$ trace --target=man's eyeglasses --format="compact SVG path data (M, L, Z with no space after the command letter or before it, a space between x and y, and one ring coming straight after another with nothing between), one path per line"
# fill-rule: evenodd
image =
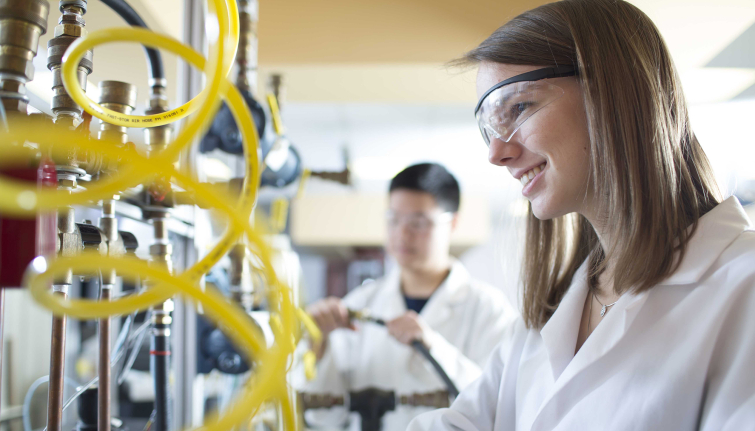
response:
M408 214L399 214L389 211L386 214L387 225L389 229L398 229L403 225L409 230L418 233L424 233L429 231L435 226L442 223L450 222L453 218L453 212L446 212L434 214L424 214L420 213Z
M558 66L556 67L539 69L514 76L491 87L480 99L475 109L475 115L485 143L489 147L491 139L498 139L508 142L522 125L534 114L547 105L563 96L564 92L560 87L543 81L547 79L577 75L576 67L570 66Z

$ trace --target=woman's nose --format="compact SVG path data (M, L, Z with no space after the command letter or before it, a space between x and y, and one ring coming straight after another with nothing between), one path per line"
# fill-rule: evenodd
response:
M507 166L512 161L521 155L522 150L520 145L512 138L508 143L498 138L494 138L490 140L489 151L489 163L500 166Z

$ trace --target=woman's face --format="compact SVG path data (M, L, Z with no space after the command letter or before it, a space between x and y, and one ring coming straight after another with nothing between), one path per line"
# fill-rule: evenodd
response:
M589 213L592 206L593 193L589 184L589 138L582 94L578 80L574 77L547 79L547 83L563 88L563 95L534 114L517 130L508 142L496 138L491 139L489 149L489 161L493 164L507 167L512 176L522 183L522 194L530 201L534 215L542 220L555 218L572 212ZM493 85L519 74L542 68L538 66L509 65L484 61L480 66L477 77L477 93L479 98Z

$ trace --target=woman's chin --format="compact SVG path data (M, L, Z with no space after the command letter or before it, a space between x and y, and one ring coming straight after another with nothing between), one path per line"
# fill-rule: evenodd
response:
M533 215L538 219L543 221L553 219L561 216L567 213L563 211L560 211L552 205L550 205L546 202L543 202L543 199L538 198L530 202Z

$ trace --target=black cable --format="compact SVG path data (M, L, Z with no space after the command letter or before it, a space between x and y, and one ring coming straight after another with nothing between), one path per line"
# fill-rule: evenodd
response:
M450 395L455 398L459 395L459 391L453 382L442 367L432 355L425 345L420 340L415 340L411 342L411 346L427 359L440 377L444 382ZM361 317L362 320L368 321L382 326L386 326L386 322L382 319L377 318L367 315ZM355 312L351 311L353 317Z
M430 363L446 385L449 393L454 399L460 394L458 389L442 367L432 355L424 344L418 340L414 340L411 344L413 348L425 357Z
M147 29L149 28L144 21L134 9L124 0L101 0L104 4L108 6L130 25ZM154 80L162 80L165 78L161 55L159 51L145 46L146 53L150 66L150 71L151 75Z

